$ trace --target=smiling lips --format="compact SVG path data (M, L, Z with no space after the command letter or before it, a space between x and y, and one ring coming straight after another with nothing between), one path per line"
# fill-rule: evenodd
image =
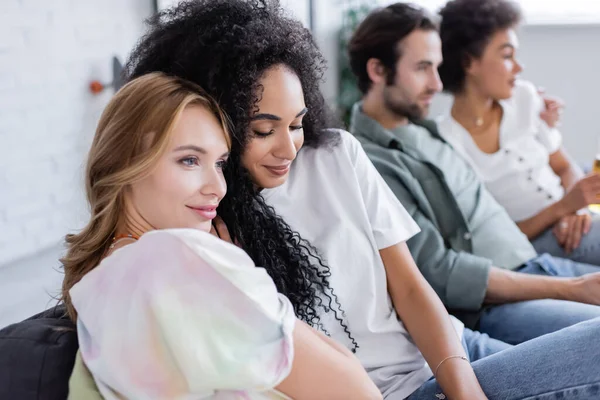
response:
M265 168L271 172L273 174L278 176L282 176L286 175L289 171L290 167L291 164L284 164L286 165L274 166L265 166Z
M209 205L205 206L186 206L196 213L207 220L211 220L215 218L217 215L217 205Z

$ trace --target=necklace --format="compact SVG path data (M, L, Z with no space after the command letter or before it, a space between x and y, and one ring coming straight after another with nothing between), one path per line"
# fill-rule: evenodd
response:
M114 236L112 240L112 244L109 247L109 249L113 249L118 242L122 240L127 239L138 240L139 238L139 236L131 234L121 234Z

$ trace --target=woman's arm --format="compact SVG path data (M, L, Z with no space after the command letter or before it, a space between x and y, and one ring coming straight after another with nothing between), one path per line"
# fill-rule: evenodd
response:
M294 352L294 358L290 374L277 386L278 390L296 400L311 400L382 399L381 393L369 377L357 358L347 349L330 338L311 328L303 322L297 321L293 332Z
M560 177L562 185L567 193L576 183L580 179L585 175L577 164L573 162L563 149L560 149L550 155L550 165L555 174Z
M516 223L522 232L526 235L529 240L532 240L559 221L559 219L568 214L560 201L547 206L534 216Z
M348 349L322 333L310 327L300 320L296 320L293 333L294 355L290 374L276 387L279 391L296 400L363 399L382 399L381 393L369 377L357 358ZM214 226L210 232L222 239L231 243L231 239L226 226L220 217L214 219Z
M584 177L583 173L579 167L571 161L567 154L561 149L550 155L550 165L554 172L560 177L562 185L565 189L566 194L563 198L540 211L539 213L525 220L516 223L524 234L525 233L529 239L533 239L547 229L555 225L561 218L574 213L580 209L594 202L596 193L600 193L600 175L596 174Z
M354 355L347 349L322 333L311 328L303 322L297 320L293 333L295 354L290 374L277 386L278 390L296 400L309 399L382 399L382 395L367 374ZM92 377L82 360L78 351L73 373L69 382L70 391L68 399L103 399Z
M447 312L439 298L418 270L405 243L400 243L379 251L386 269L388 289L397 313L411 335L417 346L434 372L443 360L451 356L465 356L465 352ZM473 400L486 398L469 363L459 358L453 358L444 362L440 367L437 373L436 379L448 397L455 400L466 399Z

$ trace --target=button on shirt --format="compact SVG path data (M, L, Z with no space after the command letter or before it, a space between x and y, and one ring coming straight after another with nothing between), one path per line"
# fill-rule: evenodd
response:
M518 81L515 87L513 97L508 100L500 101L503 111L499 135L500 149L491 155L480 150L467 130L448 114L441 117L438 121L439 132L473 167L495 199L505 208L512 219L518 222L532 217L551 204L561 199L565 193L560 180L549 165L549 156L560 148L562 140L559 130L549 128L539 115L543 107L543 102L532 83L524 81Z

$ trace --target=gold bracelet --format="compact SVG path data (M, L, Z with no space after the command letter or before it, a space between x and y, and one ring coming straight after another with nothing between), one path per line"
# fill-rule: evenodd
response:
M438 379L437 378L437 373L439 369L443 363L450 359L458 358L463 360L469 362L469 359L465 358L467 357L456 355L452 356L447 357L440 362L436 368L434 374L434 378Z

